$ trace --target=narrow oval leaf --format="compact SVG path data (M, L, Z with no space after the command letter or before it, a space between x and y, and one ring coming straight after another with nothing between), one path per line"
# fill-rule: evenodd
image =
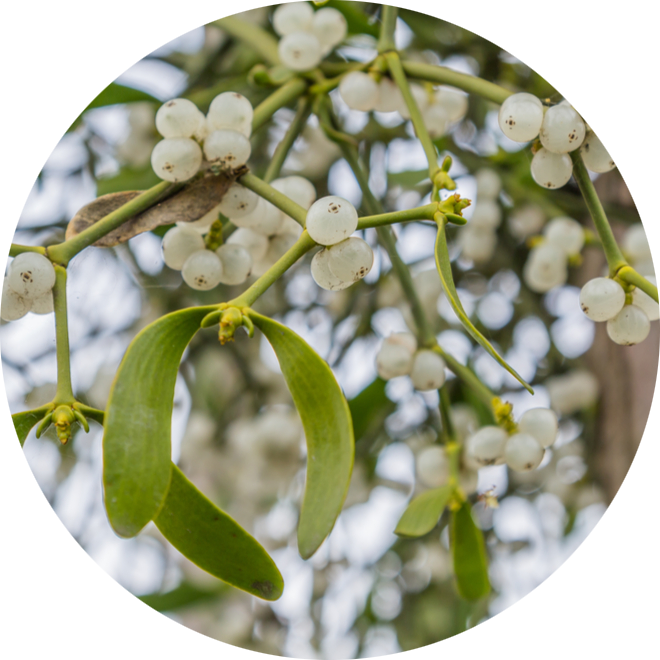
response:
M43 406L37 409L16 413L12 415L12 420L21 446L23 446L26 439L29 433L35 425L43 419L49 408L49 406Z
M273 320L250 311L249 315L271 344L277 356L284 376L302 421L307 443L307 469L305 490L298 528L298 543L300 555L305 559L313 555L332 529L341 509L347 493L354 460L354 439L351 415L345 398L329 366L309 345L287 327Z
M87 106L86 110L111 105L145 101L160 105L160 101L144 91L122 85L115 83L111 83Z
M447 505L454 490L452 486L447 485L442 487L429 490L414 498L408 506L398 523L395 532L398 536L417 537L426 534L434 528Z
M171 453L171 418L176 377L183 351L199 328L202 318L213 308L200 307L181 310L164 316L142 330L134 339L126 352L115 377L108 402L103 441L103 475L105 506L110 523L117 534L124 537L134 536L157 514L164 501L170 479Z
M229 516L217 507L190 482L176 465L171 464L171 483L163 506L154 521L160 531L176 549L198 566L215 577L264 600L276 600L282 595L283 579L274 562L262 546Z
M472 515L470 504L466 500L457 511L452 513L450 532L450 541L454 568L459 594L467 600L476 600L487 595L491 589L488 574L487 558L482 531L475 525Z
M444 291L455 313L471 336L506 370L524 386L532 394L533 389L497 352L490 343L471 322L462 305L454 284L446 236L446 229L442 223L438 223L438 229L435 250L436 265Z

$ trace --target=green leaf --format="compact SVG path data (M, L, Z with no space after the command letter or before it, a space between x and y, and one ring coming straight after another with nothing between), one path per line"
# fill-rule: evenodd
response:
M43 419L50 406L42 406L42 407L32 410L16 413L12 415L12 420L21 446L23 446L26 439L29 433L35 425Z
M169 485L171 460L171 419L175 382L181 357L186 347L199 328L202 319L213 307L199 307L181 310L162 317L142 330L131 343L116 374L111 391L105 417L105 431L103 439L104 487L105 506L110 523L118 535L131 538L156 516L162 505Z
M429 179L428 168L423 170L396 172L398 173L388 173L388 182L392 185L400 185L405 188L413 188L422 182Z
M152 102L161 105L160 101L151 95L143 91L115 83L111 83L87 106L86 110L111 105L144 101Z
M450 529L450 541L455 575L459 594L467 600L476 600L487 595L491 589L488 574L486 551L482 532L474 523L470 504L466 500L457 511L452 513Z
M163 506L154 521L159 530L177 550L202 569L221 580L258 597L268 600L276 600L282 595L283 579L275 564L263 547L229 516L217 507L190 482L176 465L172 465L171 483Z
M349 34L368 34L375 37L379 37L379 24L374 22L370 22L369 17L353 2L349 2L345 0L330 0L326 4L326 6L335 8L343 14L346 19Z
M179 586L167 592L163 593L158 592L142 595L137 598L153 609L160 612L167 612L187 607L218 598L227 588L224 583L218 582L219 588L213 589L202 589L188 582L182 582Z
M386 382L382 378L377 378L354 397L348 401L352 419L355 439L357 442L376 426L380 426L385 417L395 410L396 404L385 395Z
M122 168L117 174L111 177L97 179L97 198L110 193L137 190L146 190L161 182L149 164L147 167L138 169L127 167Z
M301 418L307 442L307 470L305 490L298 528L298 543L300 555L305 559L313 555L332 529L340 512L348 490L354 459L354 439L352 422L348 404L329 366L297 335L285 326L250 310L249 316L270 342L278 358L283 374Z
M454 284L447 244L446 231L443 223L439 223L435 249L436 265L444 291L454 311L466 329L475 340L481 346L507 371L523 385L533 395L533 389L497 352L489 342L471 322L462 305Z
M415 498L408 506L398 523L395 532L398 536L417 537L426 534L434 528L447 505L454 491L452 486L447 485L442 487L426 491Z

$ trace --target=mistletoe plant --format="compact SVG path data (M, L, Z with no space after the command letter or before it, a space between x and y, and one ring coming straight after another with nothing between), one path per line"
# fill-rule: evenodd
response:
M601 243L609 273L586 284L580 298L583 312L596 321L607 321L610 338L623 345L644 340L657 313L657 286L632 266L618 245L587 169L603 173L614 166L602 145L568 102L553 104L530 93L513 93L487 80L409 58L395 47L396 7L380 7L376 56L369 62L337 61L329 57L347 35L371 24L356 22L357 11L295 3L279 6L272 18L279 40L263 28L232 16L218 21L218 26L253 49L257 61L249 74L253 87L268 94L255 108L246 97L222 85L204 115L192 99L172 99L156 114L156 126L163 138L150 154L153 170L163 181L143 192L116 192L101 196L75 214L63 242L45 247L12 244L10 266L3 291L2 318L10 322L29 312L54 313L57 345L57 391L50 404L12 416L21 444L35 425L38 438L52 423L62 444L68 442L76 423L88 431L88 419L103 425L103 481L105 506L112 529L123 538L135 537L150 521L185 556L211 575L262 599L278 600L285 585L266 549L198 490L171 459L171 422L176 375L184 352L196 333L215 330L223 346L240 331L263 334L273 348L302 422L307 446L307 472L297 531L299 555L310 559L331 532L347 496L354 461L356 420L329 365L295 332L252 308L262 295L312 250L311 273L317 285L332 292L350 287L370 273L375 257L370 245L354 233L374 228L412 311L414 332L387 336L377 357L378 374L385 380L409 374L417 391L439 390L440 429L431 471L437 485L413 499L394 530L402 537L419 537L434 528L446 509L449 513L449 537L458 592L471 601L490 593L485 543L472 515L477 469L502 462L522 473L537 468L557 435L557 417L551 410L536 408L516 419L511 404L501 401L471 369L439 345L409 267L399 255L393 225L430 222L436 227L435 263L445 297L468 335L527 390L533 390L473 323L457 291L446 229L455 224L464 253L477 262L490 258L500 217L493 200L499 193L499 182L483 174L479 186L483 192L469 224L462 212L473 202L457 194L451 156L440 157L436 140L466 112L468 95L500 104L499 126L511 140L532 144L531 175L540 186L554 190L574 176L593 221L595 233L566 218L555 221L533 240L524 280L534 292L544 292L566 281L568 266L577 265L584 241ZM71 383L67 310L67 266L89 247L108 248L164 226L163 257L193 290L210 291L220 284L241 285L251 273L258 276L236 298L176 310L152 322L133 339L115 376L106 411L95 409L75 399ZM430 195L425 205L387 211L371 190L361 143L343 130L329 94L336 89L347 106L360 111L397 112L409 120L427 158ZM362 191L361 214L348 200L332 195L316 199L315 187L302 176L278 177L283 164L311 116L342 153ZM261 177L250 166L251 136L270 122L278 109L293 107L296 113ZM445 369L449 369L480 404L487 423L467 435L456 427Z

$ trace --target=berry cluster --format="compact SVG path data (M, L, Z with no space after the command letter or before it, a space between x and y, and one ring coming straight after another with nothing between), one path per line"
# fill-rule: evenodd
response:
M501 106L498 119L501 130L511 139L517 142L528 142L539 138L541 147L536 150L531 163L531 174L537 184L549 189L555 189L563 186L571 179L573 167L569 153L579 148L586 167L593 172L600 173L609 171L616 166L598 138L588 127L571 105L565 100L553 106L546 108L536 96L528 93L517 93L507 98Z
M376 365L379 376L385 380L401 376L410 376L414 387L418 390L423 391L438 389L445 383L445 363L441 356L429 349L423 349L417 350L417 341L411 333L402 332L393 334L385 338L376 357Z
M544 293L555 287L566 283L568 275L568 262L579 254L584 244L585 238L584 230L578 222L568 217L555 217L544 227L543 236L530 252L523 273L524 281L530 289L538 293Z
M151 163L154 171L161 179L172 182L188 181L198 172L204 159L213 167L220 169L235 169L245 164L251 153L250 137L252 128L253 109L249 100L237 92L224 92L214 98L206 116L188 99L173 99L165 103L156 114L156 129L165 138L156 144L151 155Z
M48 314L54 310L52 290L56 277L53 265L45 256L34 252L25 252L17 256L11 263L3 284L1 309L0 316L4 321L13 321L21 318L29 312L40 314Z
M582 288L580 294L580 307L587 317L596 322L607 322L607 333L614 342L621 345L634 345L644 340L650 332L650 322L660 319L660 306L649 296L638 288L627 294L619 283L613 279L601 277L590 280ZM654 285L656 278L647 277Z
M347 33L347 22L343 15L335 8L325 7L314 12L310 4L303 2L280 5L275 11L272 18L274 30L281 37L278 47L278 54L283 65L294 71L307 71L316 67L329 52L344 39Z
M484 426L468 438L465 446L468 459L479 467L506 464L515 471L524 472L536 469L542 462L546 448L550 447L555 441L558 428L557 416L553 411L545 408L536 408L526 411L521 417L514 433L509 434L506 430L498 426Z

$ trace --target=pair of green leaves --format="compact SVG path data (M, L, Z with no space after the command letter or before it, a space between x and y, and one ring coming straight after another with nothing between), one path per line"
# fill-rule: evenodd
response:
M134 339L119 368L110 395L103 442L105 507L112 527L121 536L134 537L151 519L177 549L203 569L222 580L265 599L274 600L280 596L283 588L282 578L273 562L258 542L195 488L171 462L171 419L175 382L182 354L204 319L216 307L198 307L168 314L146 328ZM302 421L307 441L307 479L298 530L299 550L304 559L311 556L331 531L345 498L353 465L354 445L352 425L347 403L328 365L299 337L285 326L250 311L249 316L272 344Z
M455 576L458 590L461 596L468 600L476 600L487 595L491 589L488 576L487 559L482 531L474 523L470 503L464 500L458 509L450 511L450 542ZM450 484L424 492L413 499L399 521L395 533L404 537L417 537L428 533L434 528L443 512L453 498L455 490Z
M454 283L448 249L445 222L439 220L435 249L436 265L444 291L455 313L463 325L476 342L480 345L507 371L523 385L529 392L533 393L531 386L500 356L490 343L474 325L464 310Z

